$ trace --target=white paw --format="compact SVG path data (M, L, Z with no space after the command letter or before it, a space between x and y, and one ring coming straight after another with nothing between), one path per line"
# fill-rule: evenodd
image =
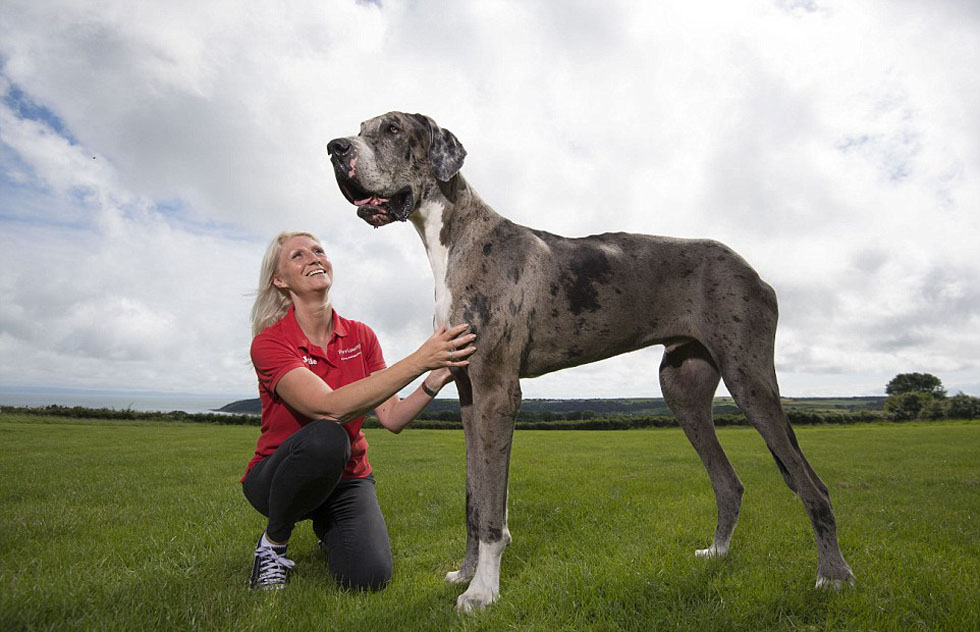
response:
M504 540L491 543L479 541L478 560L474 577L466 590L457 600L456 610L461 613L470 613L481 609L492 603L498 598L499 590L500 563L503 551L507 544Z
M710 547L705 549L699 549L695 551L696 557L707 558L723 557L727 554L728 548L719 546L714 544Z
M473 573L467 573L462 570L448 572L445 577L446 582L459 584L468 582L473 578Z
M474 589L472 585L468 590L458 597L456 607L457 612L467 614L478 611L494 602L499 597L499 591L490 589Z

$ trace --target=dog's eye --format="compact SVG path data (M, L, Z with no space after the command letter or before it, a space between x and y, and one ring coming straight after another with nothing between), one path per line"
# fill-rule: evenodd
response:
M401 131L399 127L397 125L393 124L389 124L387 130L390 134L395 135L397 135Z

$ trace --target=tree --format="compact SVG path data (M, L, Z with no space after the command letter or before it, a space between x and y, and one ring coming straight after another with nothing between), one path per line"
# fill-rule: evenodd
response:
M932 374L924 373L908 373L896 375L886 386L885 390L887 395L892 396L913 392L926 393L935 397L941 398L946 396L946 392L940 379Z
M933 396L927 393L918 391L912 391L908 392L889 396L884 405L884 412L891 414L896 420L909 420L918 417L921 412L928 402L933 401Z
M956 395L949 398L948 402L947 413L950 418L955 419L974 419L980 416L980 398L971 396L961 392Z

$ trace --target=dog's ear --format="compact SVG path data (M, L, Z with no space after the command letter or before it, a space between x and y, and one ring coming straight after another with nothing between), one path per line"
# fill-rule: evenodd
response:
M461 169L467 152L460 142L450 131L442 129L430 118L421 114L412 114L413 117L429 130L430 136L430 143L428 151L428 158L434 173L439 180L444 182L448 181Z

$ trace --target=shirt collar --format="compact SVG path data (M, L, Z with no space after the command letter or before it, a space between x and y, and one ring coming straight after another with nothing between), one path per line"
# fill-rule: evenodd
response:
M286 315L282 321L287 330L290 337L297 341L297 346L304 348L308 353L314 345L312 344L299 325L294 313L295 309L293 305L290 305ZM348 335L348 330L345 319L341 318L334 308L332 315L334 327L328 347L334 336L342 338ZM326 349L322 350L326 353Z

